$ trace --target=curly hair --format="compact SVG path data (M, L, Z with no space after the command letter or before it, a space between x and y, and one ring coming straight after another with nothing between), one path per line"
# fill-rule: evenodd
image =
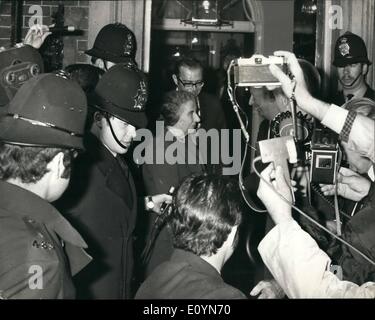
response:
M47 165L59 152L64 152L64 159L63 163L65 168L62 178L68 178L70 175L72 158L71 151L66 149L54 148L30 147L7 144L0 142L0 180L5 181L9 179L20 179L22 183L36 183L48 172Z
M233 227L240 224L242 219L241 212L241 200L240 191L236 182L227 177L206 174L204 175L192 175L187 177L178 188L173 203L174 208L169 225L172 231L172 235L174 247L188 251L200 256L210 256L216 253L220 249L230 233Z
M189 101L195 101L195 96L191 93L183 91L171 91L166 93L163 99L161 110L161 116L164 121L166 126L171 126L175 125L178 121L181 115L181 106Z

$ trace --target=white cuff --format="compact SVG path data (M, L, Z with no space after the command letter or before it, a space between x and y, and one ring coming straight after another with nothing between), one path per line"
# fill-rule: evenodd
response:
M341 107L339 107L333 104L332 103L322 121L322 124L327 127L339 134L340 134L345 123L348 114L348 110L345 109Z

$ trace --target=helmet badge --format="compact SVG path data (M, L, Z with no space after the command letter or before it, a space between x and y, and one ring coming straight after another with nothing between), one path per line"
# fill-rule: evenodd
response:
M341 55L344 56L348 55L350 51L350 47L348 43L347 42L347 38L343 38L342 40L341 38L341 44L339 46L339 50Z

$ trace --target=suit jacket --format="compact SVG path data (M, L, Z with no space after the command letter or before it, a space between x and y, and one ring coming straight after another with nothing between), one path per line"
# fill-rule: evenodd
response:
M175 249L169 261L165 262L155 269L155 270L146 280L138 290L135 298L138 299L246 299L246 296L239 290L225 283L221 276L215 268L203 259L193 253L178 249Z
M207 130L214 128L217 129L223 129L227 128L227 124L224 111L220 101L216 96L203 92L201 92L198 97L199 101L201 116L201 127Z
M227 123L226 118L223 107L220 101L215 95L209 94L205 92L201 92L198 97L199 105L200 106L201 128L207 130L214 129L219 130L227 128ZM222 174L222 169L223 165L219 160L219 164L212 164L211 157L211 142L209 139L207 142L207 164L206 168L209 173L218 174ZM221 146L217 146L216 151L219 156L220 161L221 150ZM220 138L220 131L219 136Z
M167 193L171 186L178 187L184 178L194 173L199 174L204 173L205 169L204 165L198 163L194 164L188 164L186 158L183 164L170 164L165 161L161 164L152 163L147 163L142 166L142 171L146 192L146 194L152 195L156 194ZM163 227L155 241L153 250L145 271L147 276L158 264L169 259L173 249L172 241L170 233L167 227ZM172 141L165 141L163 150L159 149L162 147L158 141L164 137L156 136L151 143L153 148L154 156L154 161L156 158L156 152L160 152L164 155L166 154L166 150L173 145L179 145L185 149L185 155L188 155L191 150L188 150L188 144L185 140L181 142L175 139ZM150 214L150 221L149 223L147 240L149 243L151 234L157 215L155 214Z
M112 155L99 141L96 137L90 136L87 140L86 146L87 152L79 160L73 171L70 187L58 205L63 211L68 213L73 225L79 230L89 245L89 253L93 256L94 260L91 266L77 276L76 282L78 291L78 298L111 299L122 299L131 297L131 281L133 270L133 231L135 227L137 208L136 193L133 178L127 167L126 163Z

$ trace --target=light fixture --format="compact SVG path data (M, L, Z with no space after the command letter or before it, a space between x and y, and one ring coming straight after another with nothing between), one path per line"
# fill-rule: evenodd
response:
M309 14L315 14L317 11L317 7L316 0L305 0L303 3L301 10L302 13Z
M210 6L211 5L210 1L206 1L208 0L204 1L203 1L202 5L204 9L206 14L210 13L209 12Z
M220 16L222 4L222 0L207 0L203 1L193 0L190 3L192 9L191 11L192 13L191 18L183 19L180 21L186 24L190 24L197 27L200 26L219 26L227 25L231 26L234 23L227 21L221 20Z

